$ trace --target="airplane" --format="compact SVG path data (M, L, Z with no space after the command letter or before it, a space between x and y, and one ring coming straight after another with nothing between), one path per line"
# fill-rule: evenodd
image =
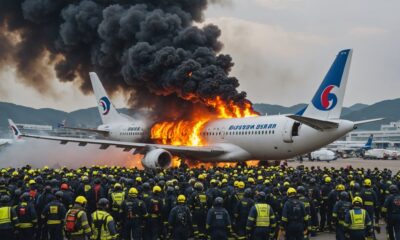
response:
M310 153L309 155L309 159L312 161L316 160L319 161L326 161L328 162L333 161L337 159L337 155L332 151L325 148L323 148L318 150L317 150Z
M96 73L90 71L89 75L95 96L98 104L97 104L102 123L95 129L82 128L66 126L66 119L57 125L61 128L69 129L73 130L84 131L94 133L102 135L108 139L113 140L121 141L134 142L142 141L146 140L147 133L146 130L148 127L142 120L134 119L124 114L118 112L118 111L112 103L100 81Z
M0 146L4 146L9 145L15 143L23 142L24 141L21 137L21 133L17 127L12 120L9 119L8 122L9 122L9 126L11 130L13 135L13 139L0 139Z
M173 156L177 156L195 161L212 162L242 162L255 159L263 161L287 159L316 150L340 138L360 125L381 120L383 118L358 121L352 121L340 119L352 54L351 48L339 52L325 77L308 105L296 114L264 116L212 120L205 124L200 134L205 142L205 146L180 146L123 141L96 139L70 138L24 134L23 136L37 139L58 141L62 144L73 142L83 146L90 144L99 145L101 150L113 146L128 151L135 149L132 154L143 153L142 164L145 168L165 168L169 167ZM102 119L117 118L117 114L108 98L100 98L102 114ZM110 126L109 126L97 130L109 132Z
M328 145L327 148L333 150L341 151L345 151L366 150L370 150L372 147L373 135L371 134L367 140L366 144L358 141L336 141Z

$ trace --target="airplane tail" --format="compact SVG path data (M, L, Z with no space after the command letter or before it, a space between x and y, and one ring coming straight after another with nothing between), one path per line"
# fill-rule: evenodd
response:
M363 148L366 149L371 149L372 147L373 135L371 134Z
M297 114L306 117L321 119L336 119L340 118L343 102L349 71L352 54L352 49L347 49L339 52L320 86L309 104Z
M98 104L98 108L103 124L107 124L113 122L125 122L128 120L119 113L118 112L116 108L115 108L107 94L96 73L94 72L90 72L89 74L93 89Z
M10 129L11 129L13 134L13 138L15 141L19 141L22 139L22 135L21 132L16 125L11 119L8 119Z

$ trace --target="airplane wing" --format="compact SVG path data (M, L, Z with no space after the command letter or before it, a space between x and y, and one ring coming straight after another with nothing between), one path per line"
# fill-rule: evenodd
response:
M337 122L325 120L318 119L307 117L296 115L287 115L287 117L292 119L309 126L317 130L322 131L328 129L330 129L337 128L339 124Z
M23 137L56 141L60 142L60 144L66 144L70 142L74 143L78 143L79 146L85 146L89 144L99 145L102 150L106 149L111 146L114 146L118 148L123 148L123 151L129 151L133 149L141 151L143 150L160 149L164 149L176 155L185 154L189 155L194 154L202 154L205 156L215 156L220 154L225 153L225 150L219 147L215 146L180 146L157 144L139 143L127 142L108 140L95 139L75 138L58 137L52 136L31 135L27 134L22 134Z
M86 128L81 128L71 127L63 126L64 129L68 129L82 131L91 132L103 135L103 136L107 136L109 135L109 131L105 130L92 129Z

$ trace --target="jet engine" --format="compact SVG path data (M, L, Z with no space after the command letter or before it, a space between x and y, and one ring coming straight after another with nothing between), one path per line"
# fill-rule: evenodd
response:
M155 169L156 168L160 168L164 169L169 167L171 163L172 157L172 155L167 151L163 149L155 149L146 153L144 157L141 162L145 168Z

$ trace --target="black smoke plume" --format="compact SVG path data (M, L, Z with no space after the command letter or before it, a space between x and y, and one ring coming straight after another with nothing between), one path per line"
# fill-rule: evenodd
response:
M109 92L121 90L130 95L131 106L137 105L151 107L162 105L164 110L169 106L174 108L190 110L194 105L201 106L208 100L218 95L226 102L233 102L240 106L247 102L245 92L238 92L237 88L239 84L237 79L228 75L234 63L229 55L219 54L222 44L218 39L222 33L218 27L211 24L199 27L194 24L203 21L203 12L207 7L207 0L27 0L0 0L0 68L6 66L14 66L21 81L45 93L52 90L48 88L53 69L61 81L80 81L82 91L86 93L91 91L88 71L96 71Z

